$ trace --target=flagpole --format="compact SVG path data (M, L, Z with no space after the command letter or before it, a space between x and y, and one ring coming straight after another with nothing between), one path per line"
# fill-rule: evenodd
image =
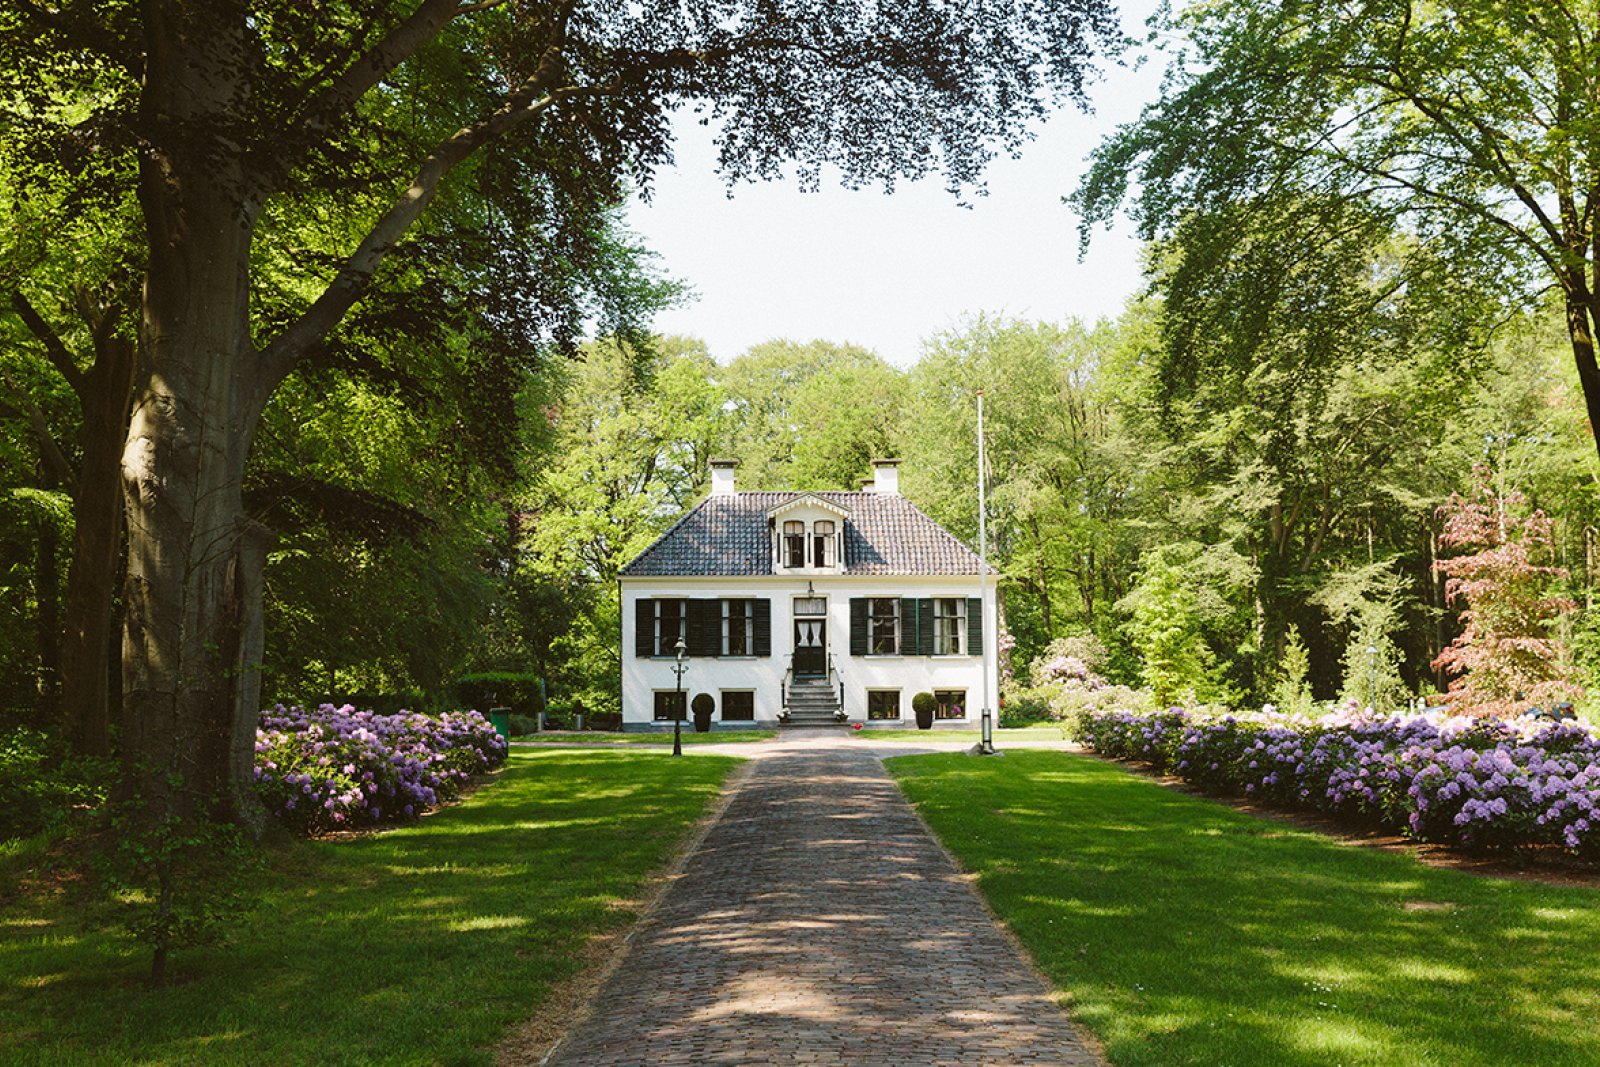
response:
M989 617L989 569L987 565L986 496L986 466L984 444L984 390L976 391L977 403L980 587L980 614ZM983 647L982 670L982 702L980 742L976 751L982 755L996 754L993 743L993 716L991 654L998 644L998 615L996 611L992 625L987 617L980 619L980 632L989 631Z

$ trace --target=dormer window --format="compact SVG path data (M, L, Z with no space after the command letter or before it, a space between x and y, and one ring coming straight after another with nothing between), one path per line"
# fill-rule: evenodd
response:
M800 521L786 521L783 525L783 539L782 543L783 565L788 568L802 568L806 567L805 550L806 546L805 523Z
M813 525L811 566L818 568L835 566L835 523L828 520L818 520Z
M826 499L809 494L785 502L767 513L768 531L774 573L840 573L844 557L843 542L848 510Z

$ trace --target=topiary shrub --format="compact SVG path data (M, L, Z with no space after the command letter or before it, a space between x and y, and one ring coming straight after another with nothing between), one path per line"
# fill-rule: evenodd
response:
M691 702L691 707L695 731L699 733L709 732L711 724L711 719L715 709L715 699L708 693L703 692L696 695Z
M912 706L918 729L925 730L931 729L937 708L937 700L931 692L924 691L914 695L912 699Z

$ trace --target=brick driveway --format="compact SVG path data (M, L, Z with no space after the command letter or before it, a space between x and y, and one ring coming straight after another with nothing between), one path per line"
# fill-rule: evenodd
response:
M927 832L875 757L858 749L821 743L760 758L674 883L638 930L625 957L598 995L594 1012L559 1045L549 1063L563 1067L828 1064L842 1067L1042 1064L1079 1066L1100 1064Z

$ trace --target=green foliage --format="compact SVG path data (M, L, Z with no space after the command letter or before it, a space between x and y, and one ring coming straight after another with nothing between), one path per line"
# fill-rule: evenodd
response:
M715 712L716 698L709 693L702 692L695 695L690 704L692 712L698 717L709 716Z
M477 710L486 714L491 707L507 707L515 713L514 717L531 718L544 709L542 680L538 675L519 672L498 671L473 673L460 676L454 683L454 697L461 708Z
M1290 625L1277 677L1271 692L1272 701L1281 712L1301 715L1310 714L1314 705L1309 680L1309 658L1298 627Z
M1397 622L1395 609L1386 601L1374 601L1355 613L1354 622L1341 661L1343 672L1342 700L1383 712L1400 711L1409 703L1410 691L1401 675L1401 652L1391 636Z
M169 958L178 950L224 945L240 935L243 922L255 905L254 880L261 858L237 825L215 821L205 816L179 814L166 798L148 797L119 803L107 813L106 847L96 860L103 888L120 903L125 931L151 951L150 983L158 988L166 983Z
M1202 636L1196 599L1186 570L1171 552L1160 550L1147 555L1139 581L1126 603L1129 615L1126 629L1141 658L1144 684L1160 704L1210 699L1215 689L1209 677L1212 655Z
M1021 728L1052 719L1051 699L1056 691L1054 687L1041 686L1037 687L1014 687L1003 691L998 725L1002 728Z
M91 810L104 800L113 774L109 762L65 755L60 742L37 730L19 727L0 730L0 843L60 830L75 809Z

